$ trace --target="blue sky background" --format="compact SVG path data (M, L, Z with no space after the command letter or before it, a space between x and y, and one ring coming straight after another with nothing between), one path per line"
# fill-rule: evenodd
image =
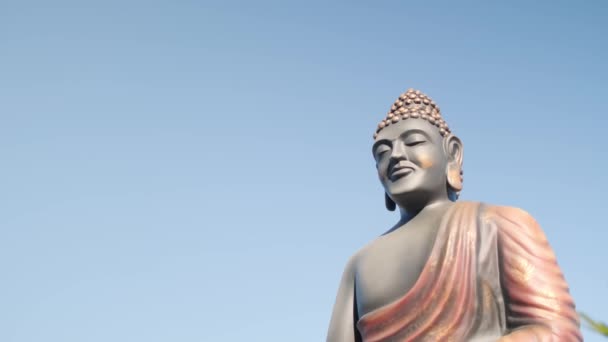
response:
M341 272L348 256L396 222L397 214L386 212L371 153L372 133L398 94L413 86L437 100L449 125L465 144L465 187L461 198L524 208L540 222L555 250L579 309L608 322L608 228L606 224L608 56L608 5L605 1L411 2L330 2L72 1L0 1L0 342L132 341L324 341ZM605 341L585 328L586 341Z

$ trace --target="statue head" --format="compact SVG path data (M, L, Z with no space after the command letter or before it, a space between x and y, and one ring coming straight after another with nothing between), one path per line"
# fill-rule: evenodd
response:
M462 187L462 169L463 147L462 142L453 135L441 115L440 109L429 97L417 90L410 89L398 98L392 106L385 119L381 121L374 135L373 153L380 180L385 190L386 207L390 210L394 210L397 204L404 210L419 210L436 201L445 199L456 200Z

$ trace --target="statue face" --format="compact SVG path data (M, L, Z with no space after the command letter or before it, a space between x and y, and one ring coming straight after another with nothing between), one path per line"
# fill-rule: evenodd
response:
M412 118L402 120L383 129L379 132L373 147L373 152L377 167L379 178L386 192L397 204L413 200L430 201L443 195L447 196L446 183L446 170L448 159L443 146L443 138L436 127L425 120Z

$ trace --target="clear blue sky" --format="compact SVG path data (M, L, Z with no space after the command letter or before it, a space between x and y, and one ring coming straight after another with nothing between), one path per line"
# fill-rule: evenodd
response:
M398 216L385 210L371 155L372 132L398 94L413 86L437 100L448 123L465 144L465 187L461 198L524 208L540 222L555 250L579 309L608 322L608 228L606 224L607 156L608 2L596 1L426 2L299 2L104 1L0 1L0 342L204 341L323 341L341 273L348 256L393 224ZM605 340L584 329L587 342Z

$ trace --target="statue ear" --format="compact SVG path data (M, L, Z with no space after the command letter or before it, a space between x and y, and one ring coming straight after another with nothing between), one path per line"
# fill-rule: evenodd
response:
M462 167L463 157L463 145L461 140L457 137L453 135L450 135L444 139L444 150L449 160L449 162L453 162L457 163L459 167Z
M387 210L391 211L395 211L396 207L396 203L385 193L385 203Z
M444 150L448 158L448 163L446 169L447 182L449 186L457 195L462 189L462 184L463 180L462 175L463 149L463 145L460 139L453 135L451 135L444 139Z

